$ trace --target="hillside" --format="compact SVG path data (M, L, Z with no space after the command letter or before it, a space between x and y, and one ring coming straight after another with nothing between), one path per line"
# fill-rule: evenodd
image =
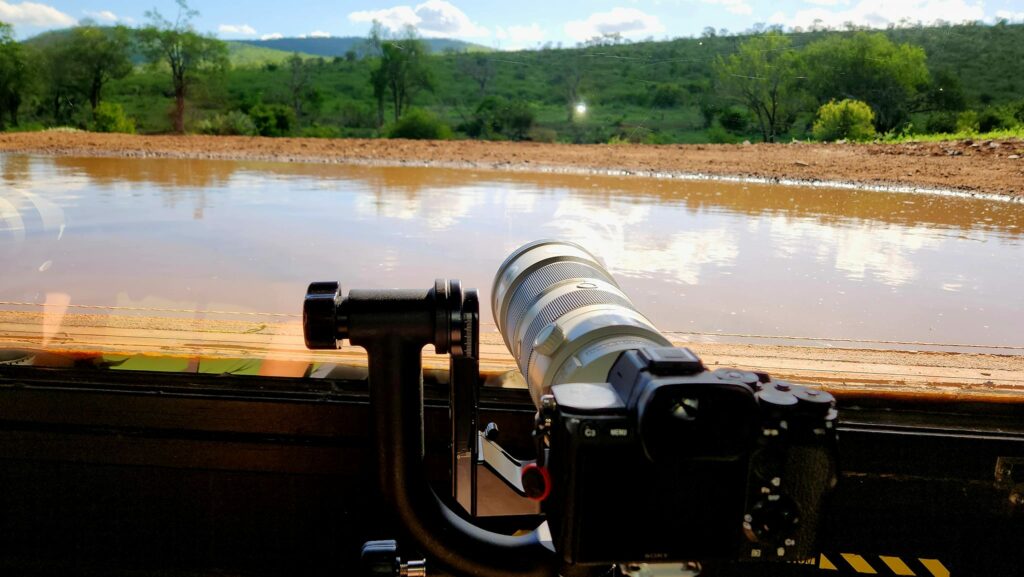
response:
M263 40L242 40L238 42L258 47L288 52L298 52L317 56L332 57L344 56L348 51L352 50L359 54L367 39L360 37L342 37L308 38L286 38ZM488 47L458 40L439 38L423 39L433 53L456 52L487 52L492 50Z
M235 67L257 67L269 64L282 64L295 53L253 45L247 43L232 41L227 42L231 64ZM307 53L299 52L299 56L308 59L317 57Z
M244 67L261 66L268 64L279 64L291 57L294 51L284 51L242 42L228 41L229 58L232 66ZM24 41L25 45L38 49L44 49L48 46L64 41L72 29L61 29L42 33ZM140 51L136 48L131 57L132 61L138 65L144 64L145 60ZM312 58L315 56L298 51L304 58Z
M755 120L740 102L728 100L716 86L714 61L734 54L754 33L736 35L542 49L511 52L463 52L444 48L478 49L473 44L428 39L433 49L428 61L430 88L416 91L411 105L426 109L461 135L488 138L522 138L525 134L509 135L482 125L481 114L513 102L533 115L531 139L583 143L627 140L654 143L752 142L762 139ZM247 115L257 104L295 108L295 91L289 94L292 72L279 64L297 50L310 61L299 99L307 101L286 132L297 135L373 137L383 134L370 78L376 60L344 57L351 49L358 53L363 38L293 38L229 43L234 66L221 80L192 90L188 125L235 110ZM1005 24L901 28L870 32L924 49L924 63L933 78L951 78L969 113L1012 116L1017 108L1024 110L1024 25ZM141 68L127 78L109 83L104 98L122 105L142 133L169 131L167 73ZM903 130L942 132L936 117L951 114L911 103ZM817 104L811 101L797 109L779 138L808 140ZM809 45L828 37L850 37L855 31L789 32L790 50L798 55ZM394 120L391 102L385 99L381 112L385 123ZM38 45L55 40L56 31L26 41ZM578 103L586 103L583 115L572 112ZM844 94L828 94L826 98L844 99ZM952 111L953 123L961 108Z

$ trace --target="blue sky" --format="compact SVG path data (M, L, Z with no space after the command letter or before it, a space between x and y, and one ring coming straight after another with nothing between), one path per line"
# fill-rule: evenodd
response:
M277 36L324 35L343 36L364 35L374 18L397 30L405 24L415 24L423 35L459 38L503 49L530 48L548 42L570 45L603 33L619 33L633 39L699 35L705 27L741 31L759 23L808 27L816 20L836 26L848 21L878 27L903 20L918 22L1010 19L1024 22L1024 0L785 0L776 2L759 0L593 0L589 1L529 0L403 0L381 1L303 0L295 2L276 0L191 0L190 5L201 13L195 22L196 28L225 39L262 38ZM48 29L66 27L86 17L105 24L120 23L135 25L145 21L145 11L155 7L167 17L178 12L174 0L48 0L34 1L0 0L0 20L14 24L19 39Z

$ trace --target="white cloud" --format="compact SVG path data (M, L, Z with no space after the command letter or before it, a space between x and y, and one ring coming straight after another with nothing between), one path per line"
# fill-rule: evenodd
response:
M1007 10L998 10L995 15L996 19L1004 19L1011 22L1024 22L1024 11L1018 12L1014 12Z
M533 23L527 26L519 26L515 25L506 27L498 26L495 29L495 37L503 43L502 48L510 50L525 48L542 42L546 36L544 31L537 23Z
M78 23L76 19L48 5L31 2L25 2L13 4L0 0L0 21L18 25L25 25L45 27L58 26L72 26Z
M99 22L115 23L121 19L114 13L108 10L103 10L101 11L85 11L86 16Z
M753 8L744 0L700 0L707 4L719 5L723 6L731 13L739 15L751 15L753 12ZM823 1L827 2L830 0L825 0Z
M395 31L400 30L406 26L416 26L421 20L416 14L414 8L407 6L398 6L396 7L378 10L362 11L353 12L348 15L349 20L354 23L370 23L374 21L380 22L384 27Z
M556 230L552 236L577 242L600 255L607 269L616 275L638 278L650 277L652 273L667 276L679 283L697 285L705 269L732 267L738 258L739 250L736 233L723 228L689 230L668 235L655 234L647 224L651 216L651 207L632 204L616 200L609 203L596 202L592 199L567 198L559 202L554 212L545 225Z
M845 5L849 5L849 0L804 0L805 3L824 6L835 6L841 4Z
M222 34L227 34L247 36L253 36L257 34L257 32L254 28L247 24L221 24L218 28L218 32Z
M487 36L489 33L486 28L479 26L471 21L467 15L454 5L444 0L428 0L415 8L416 13L422 20L418 26L422 30L455 36Z
M596 37L613 34L620 34L624 36L643 37L650 36L664 32L665 27L657 17L634 8L628 8L616 7L609 11L591 14L587 19L568 22L565 26L566 35L578 41L584 41Z
M926 227L901 228L893 225L873 226L862 228L840 229L822 224L815 219L780 216L769 219L770 234L775 255L788 259L799 258L813 259L822 263L829 263L848 278L856 280L865 280L869 278L887 286L900 286L912 281L919 275L920 252L937 250L941 241Z
M327 38L332 37L330 33L318 30L308 33L308 37L313 38Z
M475 23L460 9L446 0L428 0L414 7L406 5L377 10L357 11L349 14L348 19L354 23L368 23L378 21L389 30L398 31L407 26L415 26L423 36L466 37L481 37L490 35L488 29Z
M275 40L284 38L284 35L280 33L273 33L269 34L265 34L260 37L261 40Z
M818 8L799 10L791 18L779 12L771 18L771 23L793 26L810 27L817 24L835 28L843 27L848 21L860 26L881 28L906 22L913 23L921 22L926 24L941 20L954 23L981 20L985 18L983 2L970 0L904 0L897 2L889 0L861 0L851 7L841 10Z

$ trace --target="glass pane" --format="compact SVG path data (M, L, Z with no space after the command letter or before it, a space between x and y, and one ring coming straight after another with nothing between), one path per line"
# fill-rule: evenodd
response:
M361 350L309 353L301 341L301 305L306 285L313 280L340 280L346 288L429 287L436 277L456 278L482 291L484 368L512 367L489 313L489 290L495 269L512 249L537 238L554 237L577 241L602 258L640 310L673 339L723 362L826 381L846 363L861 363L889 380L926 383L937 377L1009 387L1021 382L1016 361L976 354L1019 355L1024 314L1019 305L1024 268L1005 266L1024 259L1024 214L1019 205L960 197L709 181L462 170L194 160L44 157L2 156L5 185L0 196L0 253L6 273L0 279L0 340L5 362L118 369L294 376L322 373L335 363L363 363ZM971 352L955 363L899 351ZM793 346L841 348L826 364Z

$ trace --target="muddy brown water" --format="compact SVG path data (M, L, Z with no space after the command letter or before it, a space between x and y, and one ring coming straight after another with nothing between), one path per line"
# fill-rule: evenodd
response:
M0 309L57 302L97 314L116 309L170 311L212 318L230 311L299 315L305 286L312 280L340 280L345 287L429 287L435 277L454 277L479 290L486 304L494 270L511 250L531 240L547 236L577 241L602 258L641 311L663 330L690 333L695 340L933 349L1021 354L1024 329L1024 205L960 197L725 182L497 172L413 167L395 168L229 161L0 156ZM914 343L966 344L980 347L941 347ZM811 338L790 342L780 336Z

